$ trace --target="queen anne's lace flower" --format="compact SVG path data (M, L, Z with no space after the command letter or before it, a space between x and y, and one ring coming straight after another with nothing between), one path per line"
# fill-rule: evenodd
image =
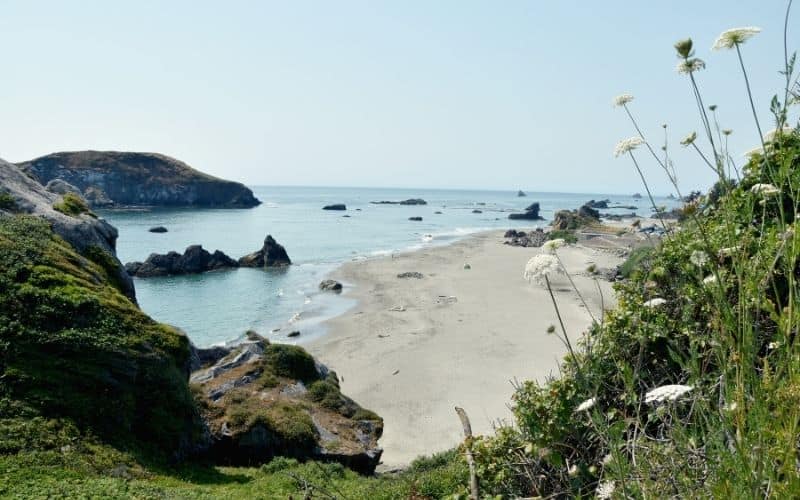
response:
M683 385L665 385L652 390L645 394L645 403L660 403L666 401L674 401L695 389L691 386Z
M784 127L780 129L776 128L769 131L765 133L763 138L765 142L774 142L776 137L783 135L789 135L795 130L788 125L784 125Z
M690 262L696 266L701 267L705 265L708 261L708 256L704 251L694 250L690 256Z
M720 34L712 47L712 50L730 49L745 42L750 38L759 33L761 29L757 27L741 27L727 30Z
M696 71L704 69L706 65L704 61L698 58L689 58L691 59L686 59L679 62L676 67L676 71L680 74L690 74Z
M710 275L703 279L703 284L708 285L716 283L716 276L712 275Z
M763 154L764 150L762 147L756 147L747 151L742 155L745 157L754 157L752 156Z
M615 491L616 487L615 483L612 481L604 481L598 484L596 491L596 495L597 499L604 500L611 499Z
M661 298L654 298L647 301L643 304L646 307L651 308L655 308L660 306L666 303L667 302L665 299Z
M630 137L632 138L625 139L619 142L616 146L614 152L614 156L618 157L627 153L635 149L645 142L639 137Z
M697 137L697 132L693 131L680 141L680 144L684 146L688 146L694 143Z
M546 277L555 274L562 273L563 271L557 258L551 254L541 253L531 258L525 266L524 277L527 281L531 281L539 283L544 283Z
M576 414L578 412L587 411L593 407L595 406L596 402L597 401L595 397L593 397L586 400L579 404L575 410Z
M752 186L750 190L753 194L760 194L766 196L774 195L780 193L780 190L773 185L769 184L760 183Z
M542 245L543 250L549 253L555 253L556 250L566 245L566 241L560 237L556 239L550 240L546 242Z
M624 93L614 98L613 102L614 106L620 107L624 106L633 100L634 96L628 93Z

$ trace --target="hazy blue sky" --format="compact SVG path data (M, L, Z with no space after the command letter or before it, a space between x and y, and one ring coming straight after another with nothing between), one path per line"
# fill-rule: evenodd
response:
M737 158L758 141L744 92L744 85L734 52L710 52L714 39L724 29L750 24L765 30L743 48L764 120L770 98L781 86L783 1L463 1L156 1L71 1L0 0L0 157L16 162L59 150L100 149L155 151L172 155L203 171L252 184L288 184L516 189L623 193L642 190L630 161L611 156L616 140L633 135L623 112L610 106L613 96L626 91L637 96L633 106L649 136L660 136L662 123L670 124L673 144L700 125L687 80L675 72L674 40L691 35L709 68L697 75L708 103L717 103L724 126L734 129L732 151ZM696 157L675 147L675 159L684 189L707 186L713 179ZM671 191L655 166L643 153L640 157L659 194ZM790 33L790 47L800 47L800 29Z

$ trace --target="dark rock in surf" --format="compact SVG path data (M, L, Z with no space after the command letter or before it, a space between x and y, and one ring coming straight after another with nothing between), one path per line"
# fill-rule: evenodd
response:
M281 267L291 265L291 261L284 247L275 241L271 235L268 234L261 249L257 251L240 258L238 262L241 267L257 267L261 268L274 267Z

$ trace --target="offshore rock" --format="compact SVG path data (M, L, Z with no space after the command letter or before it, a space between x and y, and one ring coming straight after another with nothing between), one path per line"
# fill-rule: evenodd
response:
M212 255L200 245L188 246L183 255L173 251L166 254L151 254L145 262L132 262L125 265L125 269L131 276L146 277L189 274L194 274L221 269L236 268L240 264L217 249Z
M272 267L281 267L291 265L291 261L284 247L275 241L271 235L268 234L261 249L257 251L240 258L238 262L241 267L259 267L263 268Z

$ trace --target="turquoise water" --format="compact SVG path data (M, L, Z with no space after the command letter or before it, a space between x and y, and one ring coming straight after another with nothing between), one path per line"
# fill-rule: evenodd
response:
M649 214L645 200L634 200L627 196L593 194L528 193L528 197L517 197L516 192L298 187L253 187L253 191L264 204L252 209L185 209L105 210L98 213L119 229L118 254L121 261L144 260L152 252L183 251L188 245L201 244L210 251L219 249L235 259L260 248L268 233L285 247L294 265L283 270L237 269L196 275L141 279L135 279L138 300L143 310L159 321L179 327L200 347L238 339L248 328L282 341L290 330L301 330L303 339L324 333L322 321L353 306L349 298L318 293L317 285L330 272L343 262L389 254L393 252L444 244L482 230L504 228L528 228L548 223L556 210L576 208L590 199L609 199L614 203L639 206L638 214ZM509 221L508 213L521 210L534 201L540 202L543 221ZM375 205L371 201L423 198L429 203L424 206ZM346 203L347 212L323 211L322 206L334 203ZM170 231L161 235L147 232L154 225L164 225ZM408 221L411 216L423 216L423 222ZM671 206L670 200L660 199L656 203Z

